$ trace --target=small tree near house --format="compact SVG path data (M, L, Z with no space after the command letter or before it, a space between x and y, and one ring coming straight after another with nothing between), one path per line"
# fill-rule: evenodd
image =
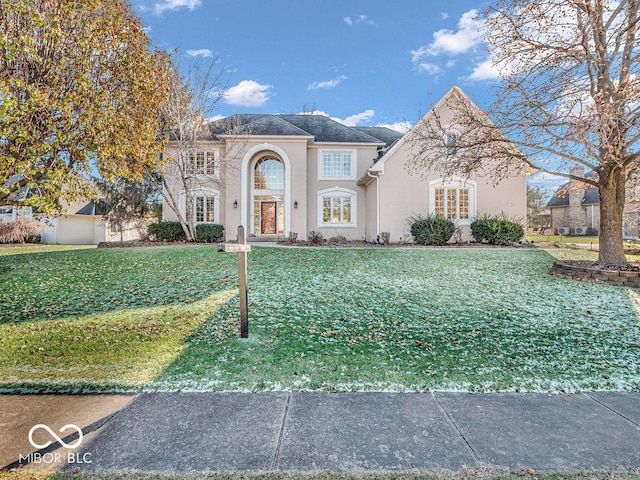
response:
M519 165L569 178L598 188L600 200L599 263L617 265L626 264L622 234L627 180L637 173L640 163L640 26L638 0L552 0L540 1L500 0L481 17L493 67L499 72L501 83L494 103L484 115L464 94L454 95L451 104L451 118L441 118L436 114L415 127L413 145L416 157L410 168L421 171L442 170L451 175L467 176L478 170L499 180ZM594 176L577 177L568 171L571 165L582 165L594 172ZM455 153L446 142L452 132L456 135Z
M169 153L164 155L164 171L158 175L158 183L165 206L171 210L181 225L187 241L195 241L197 217L194 209L196 193L204 186L216 186L218 190L224 187L226 177L230 174L234 167L227 159L239 153L235 150L201 152L197 145L203 140L210 140L217 134L226 134L231 135L243 133L242 128L233 118L214 121L210 120L216 105L224 91L221 81L224 71L216 70L217 61L206 63L191 62L188 66L186 76L182 76L173 64L168 64L169 95L161 110L164 135L169 139ZM237 148L243 144L238 141Z

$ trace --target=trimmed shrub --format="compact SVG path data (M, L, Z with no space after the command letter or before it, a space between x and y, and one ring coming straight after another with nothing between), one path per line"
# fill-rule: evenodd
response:
M159 222L153 223L148 226L148 233L151 238L156 241L166 241L170 242L181 241L186 241L186 237L181 225L180 222L174 221L163 221Z
M504 215L493 216L485 215L474 220L471 224L471 234L476 242L484 242L497 245L508 245L519 242L524 235L524 228L517 220L511 219Z
M217 224L197 224L196 227L196 240L199 242L210 243L214 243L219 241L223 238L224 226Z
M42 223L28 218L19 217L14 220L7 222L0 222L0 243L40 243L40 233L43 228Z
M416 215L408 219L411 233L415 243L425 245L442 245L447 243L451 238L455 230L455 225L453 221L436 215L430 215L426 216Z

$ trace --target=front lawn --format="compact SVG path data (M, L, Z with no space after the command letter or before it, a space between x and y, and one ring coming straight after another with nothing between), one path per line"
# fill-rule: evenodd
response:
M554 257L537 249L416 249L288 249L255 247L249 258L250 296L250 339L237 339L237 256L215 252L214 246L64 251L0 255L0 389L80 391L101 390L337 390L414 391L418 390L521 391L640 390L640 330L637 293L627 289L560 279L548 275Z

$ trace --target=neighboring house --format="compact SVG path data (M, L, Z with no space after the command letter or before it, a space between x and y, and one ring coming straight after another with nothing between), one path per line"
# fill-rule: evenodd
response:
M191 196L197 223L219 223L224 225L227 239L235 239L237 225L246 225L250 238L278 238L295 231L300 239L305 239L310 231L321 232L325 238L341 235L351 240L376 241L381 232L389 232L392 242L411 241L407 220L411 215L434 213L456 220L463 230L463 238L469 238L469 225L475 215L505 213L522 219L526 218L526 191L524 174L515 173L496 184L480 173L466 180L435 175L424 177L409 174L404 165L412 155L409 138L384 127L349 127L320 115L252 114L233 117L242 129L232 135L216 129L216 123L209 124L209 136L198 142L191 158L191 169L195 174ZM186 209L186 195L177 179L176 165L170 162L165 169L165 176L174 196L180 199L183 215ZM452 95L466 95L455 86L433 107L443 119L447 117L448 101ZM177 220L165 202L162 216L166 220ZM175 145L169 142L167 156L176 156Z
M549 201L547 206L551 212L551 226L559 235L598 235L600 227L599 193L597 187L572 179L558 187ZM623 237L628 238L638 238L638 212L632 211L631 206L627 206L624 211L623 222ZM575 165L570 168L570 174L579 177L585 178L585 171L583 165ZM587 173L587 178L595 178L595 172Z
M82 199L69 204L63 205L61 215L54 217L42 217L33 212L32 207L14 207L10 206L0 207L0 221L11 221L20 216L39 220L44 225L41 234L41 243L50 244L96 244L107 241L123 241L140 239L146 232L146 224L139 222L129 224L121 229L107 220L107 206L104 202Z

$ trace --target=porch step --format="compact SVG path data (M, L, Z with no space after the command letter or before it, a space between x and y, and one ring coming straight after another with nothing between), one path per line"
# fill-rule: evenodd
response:
M251 236L247 237L247 243L271 242L276 242L280 239L281 239L285 238L282 236Z

